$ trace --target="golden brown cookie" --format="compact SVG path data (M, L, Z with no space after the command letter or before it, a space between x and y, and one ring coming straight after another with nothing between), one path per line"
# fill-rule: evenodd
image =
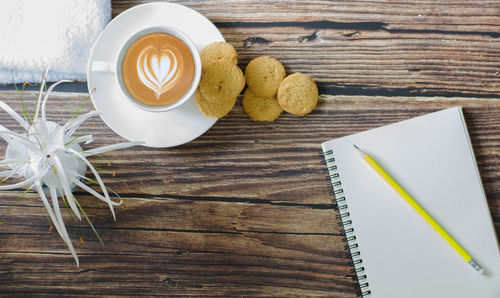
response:
M200 52L200 56L202 64L202 68L205 68L207 65L216 60L225 60L229 61L236 66L238 56L237 52L231 44L224 42L213 42L203 48Z
M197 89L195 93L196 102L199 108L204 115L211 117L221 118L222 117L229 113L229 112L233 107L236 101L236 97L231 101L220 104L211 102L206 99Z
M300 73L294 73L285 78L280 85L277 93L278 102L282 109L289 113L302 116L308 114L316 107L318 99L318 89L316 83L307 75Z
M250 61L246 68L245 73L247 84L250 89L257 95L265 97L271 97L276 95L278 88L280 84L286 76L286 72L282 64L277 60L268 56L261 56Z
M200 91L205 98L206 99L212 102L221 104L230 102L235 100L235 99L240 93L244 87L245 83L244 75L239 67L226 60L216 60L206 66L202 73L201 79L199 85Z
M255 94L251 89L247 88L244 93L242 103L244 109L248 116L254 120L259 121L274 121L283 111L279 105L276 96L270 97L262 97Z

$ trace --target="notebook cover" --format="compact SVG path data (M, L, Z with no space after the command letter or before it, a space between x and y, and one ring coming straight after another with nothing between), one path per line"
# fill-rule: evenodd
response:
M346 209L341 211L343 222L352 221L352 225L344 226L355 230L348 236L355 236L354 240L349 241L353 253L359 250L358 263L358 276L367 278L360 281L360 285L369 284L361 289L369 297L485 297L500 298L500 256L498 243L461 108L455 107L323 143L323 152L332 153L325 156L333 176L338 173L339 177L331 179L333 183L340 181L341 185L334 186L334 190L341 191L336 197L345 197ZM408 205L366 164L351 145L355 144L370 155L459 243L463 246L484 269L484 274L477 273Z

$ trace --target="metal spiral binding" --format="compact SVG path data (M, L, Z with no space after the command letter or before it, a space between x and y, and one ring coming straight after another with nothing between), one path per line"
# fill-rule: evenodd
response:
M363 261L356 241L355 231L352 222L349 218L350 214L348 210L348 205L345 196L337 166L336 164L332 164L336 161L333 155L333 150L329 150L322 153L324 157L323 164L327 165L328 175L326 178L330 183L332 188L331 193L334 197L334 203L335 201L339 213L336 217L340 220L339 226L343 226L343 232L344 238L342 241L346 243L345 248L349 252L348 254L352 260L351 264L354 268L351 272L356 275L353 278L354 281L358 281L358 297L364 297L370 295L369 285L366 281L367 277L364 273L365 269L362 265Z

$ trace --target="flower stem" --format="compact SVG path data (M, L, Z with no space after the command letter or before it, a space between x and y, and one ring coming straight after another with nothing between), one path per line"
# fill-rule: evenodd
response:
M67 146L74 142L76 140L81 137L91 129L91 127L87 128L84 132L81 133L77 136L65 144L65 146Z
M31 187L30 187L25 191L17 198L15 202L13 202L2 216L0 219L0 223L4 224L3 223L5 218L9 212L12 208L12 207L16 205L21 198L28 192L33 188Z
M86 97L86 99L80 106L73 116L71 117L69 121L73 120L80 112L81 110L86 104L90 99L91 97L91 95L94 90Z
M79 203L73 195L73 197L74 199L79 208L86 219L94 232L96 235L101 244L104 245L104 243L100 236L96 230L87 216L85 212Z
M22 86L22 90L20 91L18 90L17 85L18 84L14 84L14 86L17 92L21 102L24 119L28 122L28 117L31 123L33 121L30 115L25 106L24 99L24 93L25 87L27 84L32 85L27 82L25 82Z
M77 233L81 238L81 234L77 224L77 222L74 216L71 211L71 209L68 204L64 196L61 196L62 199L67 211L70 216L77 231Z

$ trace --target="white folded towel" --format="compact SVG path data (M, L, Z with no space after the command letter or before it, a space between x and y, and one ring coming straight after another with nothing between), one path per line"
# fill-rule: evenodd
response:
M109 0L0 0L0 83L8 83L37 82L41 81L43 70L49 66L48 81L55 81L63 79L86 80L87 61L93 44L104 27L109 21L111 17L111 4Z

